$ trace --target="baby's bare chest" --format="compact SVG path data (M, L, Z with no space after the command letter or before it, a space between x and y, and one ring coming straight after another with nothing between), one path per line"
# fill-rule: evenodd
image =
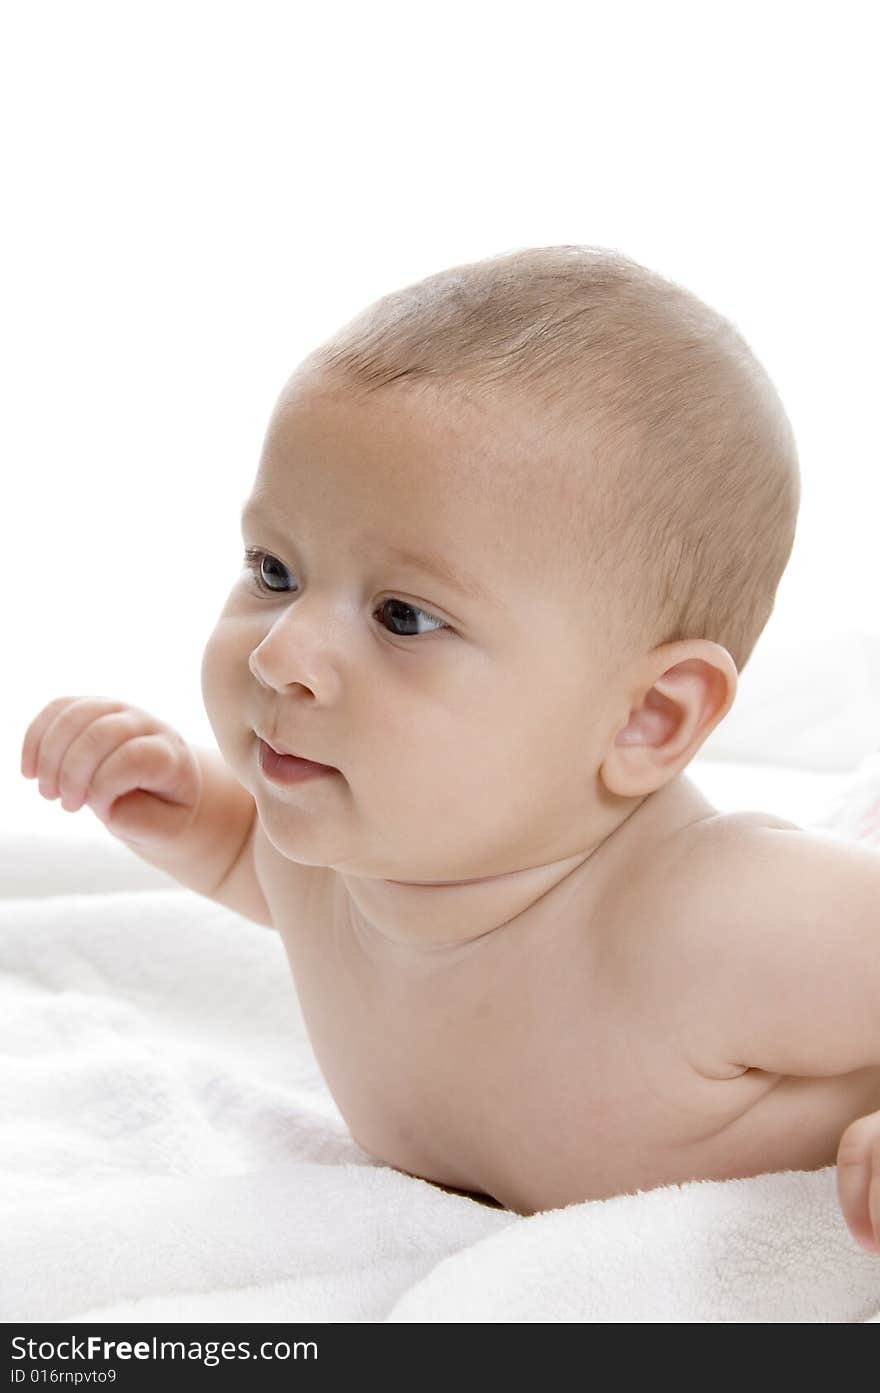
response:
M638 1188L680 1161L681 1147L724 1125L743 1103L745 1090L700 1077L677 1049L674 1037L657 1033L651 1021L637 1019L608 988L595 933L590 934L573 906L571 917L550 927L534 920L527 935L444 968L382 970L345 927L333 922L279 925L313 1050L325 1080L356 1142L381 1162L439 1184L489 1194L520 1212Z
M522 1213L695 1179L723 1179L785 1169L810 1169L833 1163L840 1135L851 1120L880 1106L880 1068L832 1079L796 1079L751 1069L731 1078L707 1077L680 1051L668 1011L648 1020L636 1016L602 976L602 957L578 944L596 944L596 935L556 933L553 952L536 953L534 939L445 971L384 973L333 923L302 925L280 927L313 1051L335 1101L358 1145L384 1164L447 1187L485 1194Z

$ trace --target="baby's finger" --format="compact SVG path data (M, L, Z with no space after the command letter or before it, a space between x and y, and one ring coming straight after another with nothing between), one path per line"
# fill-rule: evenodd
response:
M837 1154L836 1179L839 1205L850 1231L858 1243L869 1252L880 1254L880 1134L876 1126L877 1114L873 1114L869 1119L860 1119L858 1124L847 1131L842 1138Z
M55 712L40 736L36 757L36 769L41 795L50 798L58 797L58 778L68 747L84 728L99 716L125 709L125 703L106 698L87 696L73 699Z
M180 780L178 753L164 733L153 732L130 740L118 747L100 764L91 781L88 800L89 805L102 822L124 832L123 824L133 822L146 841L153 832L168 840L170 827L181 832L197 813L198 801L179 801L175 796ZM112 807L118 799L123 800L117 808ZM124 796L133 795L129 803Z
M106 759L120 747L132 743L136 737L154 727L155 723L147 714L135 708L123 707L102 715L92 716L72 738L64 751L55 779L62 808L67 811L77 811L87 801L91 802L97 773ZM136 776L132 775L128 788L136 786Z
M21 772L25 778L37 777L39 749L42 737L59 712L77 699L69 696L61 696L46 704L28 725L23 741L21 755Z

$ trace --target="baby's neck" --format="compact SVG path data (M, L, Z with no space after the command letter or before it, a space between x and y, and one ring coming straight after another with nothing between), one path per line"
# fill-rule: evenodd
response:
M485 941L546 901L552 891L557 899L565 894L564 882L583 886L590 860L624 824L662 795L663 790L633 802L594 834L587 846L568 856L477 881L440 884L394 881L337 873L339 897L336 905L366 952L390 968L396 963L424 957L426 965L440 956L458 956L472 944Z

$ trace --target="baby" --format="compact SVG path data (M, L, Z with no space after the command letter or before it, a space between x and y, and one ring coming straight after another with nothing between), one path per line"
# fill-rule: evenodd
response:
M281 934L319 1067L356 1141L381 1163L524 1214L667 1184L838 1164L838 1199L854 1238L880 1252L880 856L762 812L719 814L684 771L734 702L738 677L770 615L795 536L800 480L792 430L772 383L734 326L682 287L602 247L530 248L441 272L373 304L302 362L277 401L243 519L244 563L203 653L202 694L220 752L192 747L164 722L121 700L59 697L35 716L24 737L21 772L71 812L87 803L115 836L180 882Z

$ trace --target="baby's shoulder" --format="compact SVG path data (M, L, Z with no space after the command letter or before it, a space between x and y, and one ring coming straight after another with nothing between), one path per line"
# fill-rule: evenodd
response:
M666 1038L680 1042L680 1050L702 1073L724 1078L733 1066L804 1077L841 1075L878 1065L877 901L880 896L880 859L875 848L761 813L716 819L683 830L670 873L655 898L656 912L650 935L630 920L625 930L619 980L630 995L617 999L618 1010L647 1011L653 1002ZM640 931L645 945L641 963L635 950Z
M623 878L606 902L607 920L602 927L609 984L617 996L619 1007L668 1040L675 1039L699 1072L724 1077L731 1062L720 1056L713 1016L721 983L717 981L718 965L754 914L755 876L744 892L741 871L744 851L756 867L766 865L766 880L762 884L762 915L772 915L774 898L784 894L774 877L772 855L768 854L767 829L803 830L796 824L766 812L749 810L732 813L711 813L679 827L655 841L634 874Z
M654 854L646 867L646 874L665 877L667 891L678 885L685 890L694 883L693 870L697 862L706 867L709 873L719 877L728 859L738 855L744 844L755 842L755 833L767 829L804 830L799 824L764 811L746 810L728 813L715 812L697 818L672 830L666 837L658 839ZM656 884L651 888L656 892Z
M609 881L606 901L619 902L629 915L635 902L670 907L679 922L685 922L691 896L708 885L720 888L725 879L725 872L739 857L745 844L757 844L756 834L767 829L803 830L798 824L764 811L750 810L727 813L708 808L704 805L665 826L660 822L652 827L650 837L634 841L624 847Z
M714 812L673 830L667 837L659 839L645 864L642 891L654 904L665 909L664 924L681 926L684 933L698 934L705 929L710 906L717 912L708 916L711 922L723 925L729 913L737 914L742 906L738 893L740 881L738 873L744 852L766 869L767 892L772 893L775 883L772 859L763 852L768 843L762 834L769 829L804 830L798 824L764 811L749 810L730 813Z

